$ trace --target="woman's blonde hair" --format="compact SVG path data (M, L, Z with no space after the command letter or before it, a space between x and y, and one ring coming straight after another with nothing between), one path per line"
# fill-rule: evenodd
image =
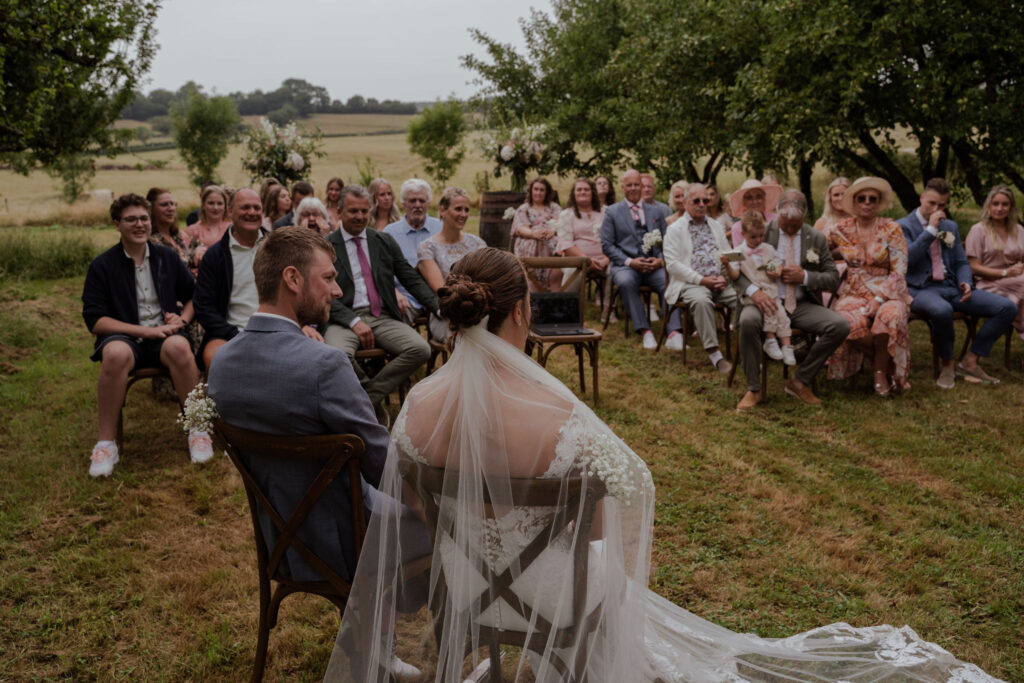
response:
M1010 207L1006 220L1007 235L1014 238L1016 233L1015 227L1018 223L1018 217L1015 197L1012 190L1008 186L1000 184L993 187L988 194L982 206L980 221L985 227L992 239L994 244L1001 250L1006 249L991 219L990 206L995 196L1001 194L1008 198Z
M392 191L393 198L391 207L388 214L388 224L394 223L401 219L401 214L398 208L398 202L394 192L393 186L390 182L383 178L375 178L369 183L368 190L370 195L369 218L371 226L376 224L378 206L376 198L380 186L386 184Z
M834 179L827 187L825 195L824 210L821 217L825 220L826 228L834 225L838 220L832 205L830 197L831 191L834 187L841 185L848 187L852 184L848 178L840 176Z

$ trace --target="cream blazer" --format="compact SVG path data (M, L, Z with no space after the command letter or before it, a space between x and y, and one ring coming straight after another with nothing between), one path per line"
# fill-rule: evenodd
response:
M692 243L689 232L690 217L688 213L669 226L666 232L663 245L663 254L669 279L666 291L666 304L670 306L678 300L684 285L698 285L703 277L691 267ZM718 250L723 252L731 249L726 237L724 227L717 221L709 217L705 219L712 231Z

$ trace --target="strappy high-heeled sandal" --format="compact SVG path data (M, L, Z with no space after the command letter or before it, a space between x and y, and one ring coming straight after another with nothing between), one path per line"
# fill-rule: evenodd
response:
M891 383L887 375L884 371L874 371L874 390L876 394L882 397L886 397L889 396L891 389Z

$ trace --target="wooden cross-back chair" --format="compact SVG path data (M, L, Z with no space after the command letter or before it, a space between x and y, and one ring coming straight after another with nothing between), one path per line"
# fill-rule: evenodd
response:
M680 298L671 307L666 308L657 345L656 352L660 350L667 338L668 334L667 326L672 312L676 308L680 309L682 326L681 331L683 338L681 353L683 363L687 363L687 353L688 341L692 332L695 328L689 306ZM732 357L732 322L733 308L725 304L713 303L715 320L721 320L721 327L716 328L724 335L725 358ZM670 276L667 269L665 269L665 289L667 290L670 280Z
M119 411L116 430L116 442L119 454L124 455L123 438L123 415L128 395L132 386L138 382L146 379L155 380L162 377L170 380L171 376L168 368L161 365L160 367L150 368L133 369L129 374L124 396L121 407ZM181 405L180 399L178 400L179 408Z
M541 335L532 330L527 340L525 352L530 356L536 347L538 361L544 368L552 351L560 346L572 345L577 357L581 396L586 393L583 353L587 354L591 366L595 408L599 400L599 344L603 336L601 332L587 328L583 334L549 335ZM578 280L579 286L576 290L579 308L579 319L582 323L584 310L583 293L586 287L589 260L585 257L537 257L519 259L526 269L528 279L536 289L544 289L529 269L572 268L573 272L563 284L563 289L567 292Z
M314 506L331 483L344 471L348 471L355 555L357 560L366 534L366 521L359 466L364 450L364 442L355 435L282 436L244 430L217 419L215 426L216 435L224 442L225 450L242 477L250 509L257 551L260 606L257 645L251 681L261 681L266 662L270 629L275 627L281 601L290 594L300 592L315 594L330 600L343 615L352 584L328 565L296 536ZM299 501L288 519L284 519L267 497L240 456L240 452L281 459L286 467L288 461L310 460L323 462L323 467ZM289 548L294 550L323 577L323 581L295 581L281 570L281 562ZM273 548L268 548L260 523L260 510L267 514L279 534Z
M966 332L962 346L956 360L960 362L966 354L976 335L979 319L963 312L954 311L952 317L954 325L958 321L964 323ZM908 320L908 327L910 322L919 321L924 322L929 330L929 340L931 344L933 377L938 379L940 372L940 359L931 336L932 330L932 322L928 316L917 313L910 313ZM1008 365L1009 351L1007 346L1004 361Z
M597 628L601 609L600 602L590 612L586 611L589 573L590 537L597 504L606 493L604 486L595 477L567 479L501 479L501 486L508 486L513 507L557 508L549 522L509 565L524 573L548 546L550 540L558 537L570 524L578 523L573 559L573 607L570 622L562 628L554 625L512 591L513 575L510 568L495 573L484 559L483 538L477 547L468 549L470 561L487 583L487 588L470 602L469 610L481 614L499 599L526 622L535 625L531 634L477 624L479 639L476 647L487 645L490 662L489 683L502 683L500 645L510 645L543 653L549 643L556 649L578 644L574 661L565 661L556 654L551 661L564 681L582 681L586 664L588 635ZM438 547L438 523L442 497L459 495L459 491L444 491L445 469L428 465L402 455L399 461L399 470L404 480L411 485L423 503L434 547ZM435 635L438 645L442 642L441 626L445 621L445 610L460 608L448 604L447 583L442 564L431 604L434 613ZM482 491L480 503L488 508L492 504L491 493L485 484ZM475 648L467 635L463 659ZM440 662L439 667L463 666L461 662ZM453 619L451 623L468 623L468 619Z

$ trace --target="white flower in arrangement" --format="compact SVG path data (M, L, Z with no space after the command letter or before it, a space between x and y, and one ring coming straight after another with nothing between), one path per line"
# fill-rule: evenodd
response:
M644 254L652 253L650 251L662 244L662 236L658 230L653 230L644 234L642 241L642 250Z
M595 235L595 236L599 236L601 231L602 223L598 222L599 223L594 223L593 227L593 231Z
M514 149L510 143L501 148L500 152L500 156L505 162L511 161L514 155Z
M939 230L936 236L940 241L943 246L947 248L952 248L955 243L955 237L953 232L944 230Z
M212 398L207 395L207 384L200 382L195 387L188 395L185 401L182 413L178 418L178 422L186 433L191 433L196 431L209 432L213 431L213 423L218 417L216 406Z
M302 156L297 152L293 150L288 155L287 165L294 170L299 171L305 166L305 162Z
M516 211L516 207L507 207L502 216L503 220L511 220L515 215Z
M820 261L820 256L817 251L813 247L806 252L806 259L808 263L814 264L818 264Z
M264 133L272 139L276 138L276 127L265 117L261 117L259 121Z

